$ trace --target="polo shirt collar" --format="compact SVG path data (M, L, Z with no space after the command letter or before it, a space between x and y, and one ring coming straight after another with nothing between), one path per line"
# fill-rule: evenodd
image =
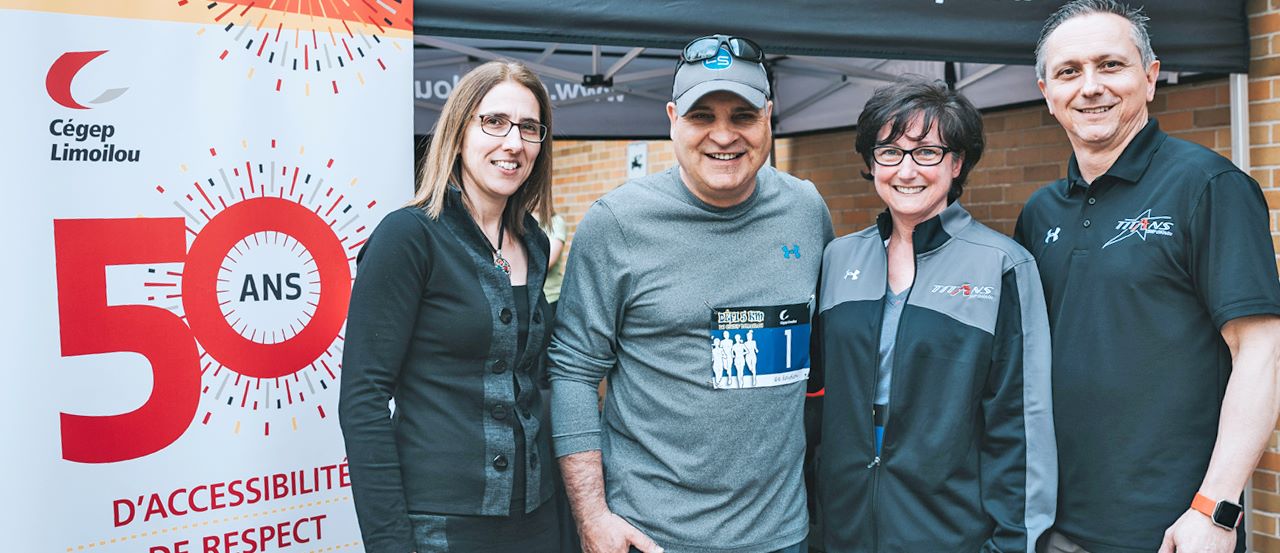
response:
M931 251L942 246L972 221L970 214L965 210L958 200L949 205L938 215L923 222L915 227L912 238L914 251L917 255ZM886 209L877 217L877 227L882 240L888 240L892 233L893 224L890 212Z
M1131 141L1120 156L1105 173L1097 178L1095 182L1106 177L1111 180L1133 184L1139 181L1149 166L1156 152L1167 137L1167 134L1160 130L1157 120L1152 117L1144 127ZM1082 177L1076 156L1072 154L1068 166L1065 192L1069 194L1076 189L1084 190L1090 185Z

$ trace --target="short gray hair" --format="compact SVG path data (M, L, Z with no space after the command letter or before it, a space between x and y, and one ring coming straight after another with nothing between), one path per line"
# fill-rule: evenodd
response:
M1035 66L1037 79L1045 80L1045 44L1049 36L1064 22L1077 17L1095 14L1113 14L1124 18L1130 23L1131 37L1140 54L1144 72L1157 59L1151 47L1147 27L1148 17L1143 13L1142 8L1132 8L1115 0L1074 0L1057 9L1046 21L1040 33L1035 52L1036 61Z

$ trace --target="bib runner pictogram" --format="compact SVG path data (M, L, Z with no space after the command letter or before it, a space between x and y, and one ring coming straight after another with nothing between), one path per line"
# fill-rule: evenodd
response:
M776 386L806 380L809 373L810 317L808 303L789 305L715 308L710 327L711 384L714 389L740 389Z

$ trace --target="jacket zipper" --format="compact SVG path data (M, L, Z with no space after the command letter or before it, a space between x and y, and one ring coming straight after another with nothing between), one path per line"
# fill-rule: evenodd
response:
M872 488L873 551L879 551L879 512L876 508L878 501L878 485L880 468L882 461L881 456L888 444L890 416L892 402L893 379L889 386L889 400L885 405L884 422L879 450L875 450L875 421L873 406L872 435L872 443L875 454L874 459L866 467L872 471ZM895 331L895 351L901 337L901 331L906 313L905 308L914 289L918 274L918 256L913 250L913 280L902 300L903 304L903 310L899 315L897 327ZM878 369L881 359L877 350L876 371L873 378L873 386L871 390L871 404L875 406L875 394L879 382ZM888 296L891 290L888 284L888 254L886 245L885 302L891 301ZM895 354L890 376L897 370L898 358ZM883 332L883 315L882 313L880 333Z
M876 444L875 397L879 381L879 367L881 360L878 343L877 342L876 357L876 362L872 369L872 385L870 389L869 403L872 407L871 412L871 450L875 458L865 467L871 471L872 485L871 499L873 551L879 551L879 547L878 492L879 468L881 462L880 451ZM887 293L884 301L888 301L887 294L889 289L888 280L888 256L886 247L885 252L886 269L884 289ZM882 335L884 321L882 308L882 316L877 329L877 336Z

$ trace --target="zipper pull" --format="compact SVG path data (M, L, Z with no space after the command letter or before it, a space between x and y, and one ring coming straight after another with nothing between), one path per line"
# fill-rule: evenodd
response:
M866 468L870 469L875 467L879 465L880 463L880 456L877 455L874 459L872 463L868 464Z

